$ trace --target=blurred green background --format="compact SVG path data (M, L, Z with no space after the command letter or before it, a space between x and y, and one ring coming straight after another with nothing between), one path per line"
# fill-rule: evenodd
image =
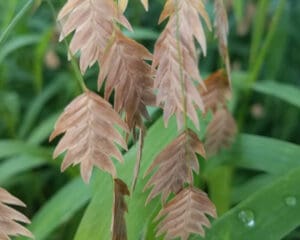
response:
M64 43L58 43L58 27L54 17L65 1L61 0L50 1L10 0L0 2L0 185L16 195L27 204L26 215L33 219L32 229L38 240L47 239L75 239L110 239L101 234L101 222L106 221L104 225L109 227L110 215L107 220L99 219L99 224L90 222L98 216L89 217L96 200L91 203L85 214L90 198L97 199L97 191L101 176L107 181L108 177L98 173L90 186L85 186L78 177L78 168L71 168L62 175L59 168L61 160L52 160L53 145L48 143L48 137L59 114L68 103L80 93L80 88L75 79L75 72L67 58L67 51ZM300 130L300 53L300 1L292 0L227 0L230 25L229 48L233 71L233 84L234 98L230 106L239 125L239 131L248 134L241 136L246 151L228 162L220 164L215 159L214 170L206 172L197 180L200 186L208 189L218 208L220 215L253 195L252 201L261 187L271 186L274 181L280 181L281 174L266 173L270 169L286 167L288 173L300 167ZM162 0L150 0L150 11L146 13L138 0L130 0L126 14L135 29L134 33L125 32L131 37L142 43L152 51L155 41L164 25L158 26L157 22L164 3ZM255 230L267 234L260 237L251 234L251 229L241 230L241 234L250 234L239 238L234 236L218 238L208 235L208 239L240 239L272 240L277 239L295 240L300 239L300 213L298 208L288 215L287 219L275 212L266 212L273 221L265 229ZM208 46L208 57L200 59L200 68L204 77L221 67L216 40L213 33L207 32ZM160 112L157 112L150 123L149 141L156 139L164 130L166 135L172 137L170 131L160 129ZM154 217L152 212L145 226L129 226L129 232L135 228L138 233L147 228L138 239L153 239L153 227L149 221ZM271 164L264 168L233 163L246 152L259 162L258 166L268 163L268 156ZM91 89L96 89L96 78L98 69L96 66L88 70L84 78ZM144 161L148 167L152 157L160 149L152 149L149 155L146 142ZM207 1L207 8L213 20L213 7L211 1ZM102 191L105 199L110 193L111 185ZM145 219L135 219L133 215L128 217L129 222L145 221ZM220 219L224 227L230 212ZM251 220L253 216L246 211L246 218L241 222ZM90 224L96 231L98 237L84 224ZM293 184L300 185L300 179L295 177ZM277 157L282 158L282 165L277 165ZM136 192L142 191L142 182ZM288 188L288 184L284 183L282 188ZM255 135L266 136L266 140ZM282 228L279 234L276 228ZM295 199L287 197L287 201ZM142 202L139 207L143 208Z

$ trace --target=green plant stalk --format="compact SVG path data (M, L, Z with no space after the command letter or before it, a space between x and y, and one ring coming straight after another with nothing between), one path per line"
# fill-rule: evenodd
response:
M13 19L0 36L0 46L2 43L7 37L16 25L25 14L29 8L30 8L34 1L33 0L29 0L18 13Z
M258 77L262 66L267 54L270 49L271 44L274 38L277 28L278 25L283 12L286 0L280 0L279 5L276 10L275 14L272 20L269 32L268 33L262 48L259 55L256 60L251 72L248 78L247 77L246 86L245 99L238 118L239 129L242 130L247 110L251 95L251 89L257 80Z
M276 10L275 14L272 20L269 32L264 43L262 48L260 54L255 62L253 69L247 83L252 86L257 79L262 66L264 61L267 54L270 49L271 44L274 38L281 16L282 16L286 0L280 0L279 5Z
M256 60L259 54L259 50L263 37L266 24L266 18L268 10L269 2L269 0L262 0L260 1L259 1L257 9L258 9L253 22L253 30L251 43L250 56L249 63L249 67L252 71L252 68L255 64L255 60Z
M235 17L239 23L239 20L240 22L243 16L244 8L245 3L244 0L234 0L233 2L233 6Z
M234 167L230 166L217 166L208 174L208 178L207 180L209 188L210 198L217 208L218 216L222 215L228 211L230 207L232 186L232 180L234 171Z
M72 53L70 52L68 42L64 39L63 41L66 48L68 52L69 56L71 56L71 65L75 74L76 79L83 92L86 92L88 89L85 84L84 80L82 76L77 63ZM47 0L48 5L49 5L53 15L54 19L56 20L57 13L54 6L50 0Z

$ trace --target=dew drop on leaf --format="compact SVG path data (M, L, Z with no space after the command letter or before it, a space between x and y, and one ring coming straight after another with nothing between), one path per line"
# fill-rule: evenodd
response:
M285 198L285 204L290 207L292 207L296 206L297 202L297 201L296 197L292 196L289 196Z
M255 220L254 213L250 210L243 210L238 213L238 217L245 226L251 228L255 226Z

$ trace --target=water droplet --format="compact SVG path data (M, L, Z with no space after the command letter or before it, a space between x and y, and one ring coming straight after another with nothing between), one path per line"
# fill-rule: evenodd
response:
M297 202L297 201L296 197L292 196L289 196L285 198L285 202L287 206L292 207L296 206Z
M238 216L239 218L245 226L251 228L255 226L255 222L254 213L250 210L243 210L239 212Z

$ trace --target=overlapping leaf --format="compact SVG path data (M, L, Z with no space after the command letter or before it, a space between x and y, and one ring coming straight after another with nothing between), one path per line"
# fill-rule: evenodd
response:
M33 238L33 236L30 231L29 231L24 227L20 224L17 222L26 223L30 223L30 220L25 216L19 212L8 206L6 204L25 207L25 204L21 201L15 197L13 196L4 189L0 187L0 239L3 240L10 240L12 235L13 236L25 236L29 238Z
M225 6L223 0L215 0L214 9L215 7L215 20L214 24L216 31L216 35L219 41L219 50L225 64L227 73L230 82L231 76L230 61L229 57L228 48L228 35L229 29L228 18Z
M207 132L205 144L205 148L209 156L218 153L222 148L230 146L237 131L237 127L234 119L229 111L224 108L220 108L214 115L214 116L207 128Z
M162 221L158 225L158 229L157 234L158 236L166 233L165 238L163 238L167 240L174 239L179 237L183 240L187 240L191 234L198 234L204 237L205 233L203 226L210 227L211 225L206 215L216 218L216 209L205 193L198 189L194 187L189 187L184 189L179 193L169 202L163 208L158 215L156 219L158 220L164 217Z
M167 31L172 30L178 28L180 37L182 41L187 40L186 43L191 47L190 49L192 50L194 46L191 42L194 36L200 45L205 56L206 54L206 40L204 30L202 24L200 20L199 15L205 20L205 22L209 29L211 29L211 24L209 18L202 0L199 1L197 0L184 1L168 0L165 5L164 9L160 17L159 22L160 23L169 17L169 21L168 25L171 25L166 27ZM178 15L178 19L179 25L177 25L176 20L176 15Z
M98 81L99 90L106 78L105 91L105 97L107 100L115 89L115 96L114 107L117 112L123 111L126 113L125 122L129 125L130 130L134 130L136 126L143 129L143 124L142 117L149 118L146 106L155 104L155 97L153 93L153 81L151 71L151 67L143 59L151 60L152 56L147 49L133 40L124 36L120 31L116 29L114 37L110 46L105 53L101 63L102 66Z
M209 19L202 2L194 0L190 1L180 1L168 0L162 13L160 18L160 22L169 17L167 25L155 45L153 64L153 69L157 67L157 72L154 87L158 90L157 101L158 105L162 105L164 112L164 120L166 126L171 115L175 114L177 118L179 130L183 124L183 116L186 112L197 127L199 125L195 107L196 106L204 111L204 108L202 100L194 85L194 81L201 82L201 78L199 73L196 50L194 43L194 38L198 41L202 48L204 54L206 54L206 43L204 31L199 17L199 13L204 18L208 26L210 27Z
M162 194L162 200L164 203L171 192L176 194L182 189L185 183L193 183L193 170L198 173L199 171L199 165L196 153L202 156L205 156L205 152L202 143L194 132L189 130L182 133L159 154L154 161L147 171L146 175L150 174L156 167L158 169L148 182L145 187L145 189L150 188L153 184L154 186L152 190L148 197L147 202L151 201L155 197L160 194Z
M115 179L114 182L114 205L113 210L112 231L112 240L127 240L127 234L125 218L125 214L128 210L127 205L124 198L125 196L130 194L127 186L123 181L119 179Z
M88 67L93 65L95 62L100 61L114 29L114 21L117 21L130 30L131 28L130 24L114 2L110 0L68 0L58 15L58 19L62 26L60 40L64 39L68 35L75 30L70 46L70 50L73 55L80 51L81 55L80 60L80 68L82 73L84 73Z
M227 99L228 101L231 97L231 91L229 81L227 75L224 71L225 70L218 70L218 71L212 74L204 81L205 87L201 86L200 84L199 89L199 90L204 102L206 112L209 110L215 111L217 110L219 106L225 106Z
M114 127L116 124L126 131L128 131L128 127L121 119L118 115L112 108L110 104L94 93L87 90L85 93L79 96L68 105L56 123L55 128L49 140L51 140L60 134L65 133L54 151L54 157L55 157L67 150L64 160L61 167L62 171L71 165L81 164L80 168L82 177L85 182L88 182L91 176L93 166L95 165L101 169L110 173L114 178L116 175L116 170L114 165L110 159L110 157L114 157L121 162L123 161L122 155L114 142L119 144L122 148L127 149L126 143L118 131Z

